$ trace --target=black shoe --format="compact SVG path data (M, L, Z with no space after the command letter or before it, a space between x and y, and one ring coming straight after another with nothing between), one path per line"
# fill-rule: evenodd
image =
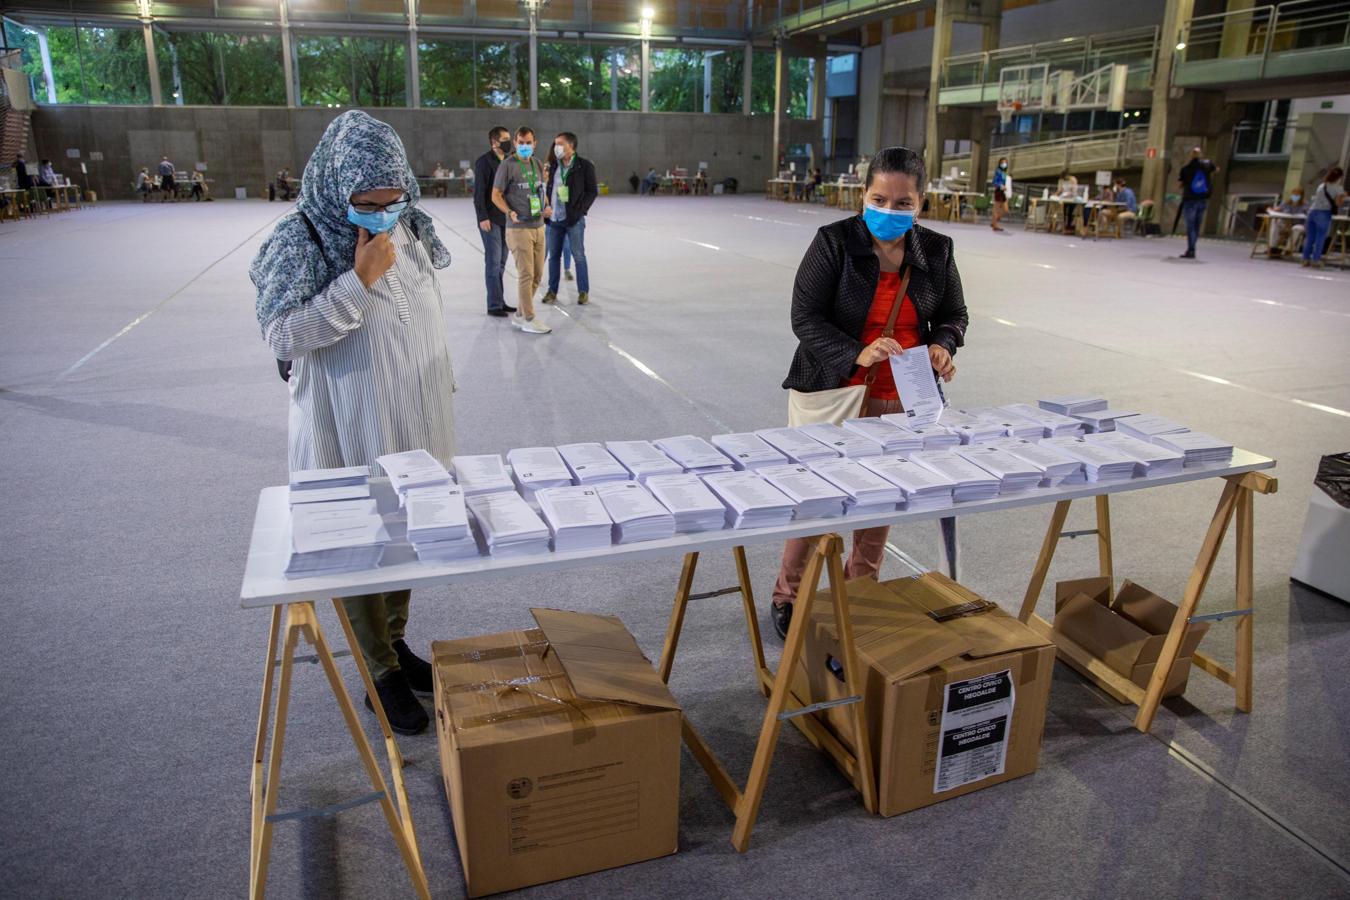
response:
M511 306L503 303L502 309L508 314L513 314L517 312L517 307Z
M396 733L408 735L417 734L425 730L430 721L426 711L413 693L404 674L399 670L394 670L374 683L391 728ZM373 711L372 703L368 695L365 700L366 708Z
M793 607L793 603L787 603L780 605L774 603L771 607L771 616L774 629L779 638L785 640L791 623Z
M412 690L424 693L431 693L433 689L433 670L430 664L413 653L404 640L400 639L392 643L399 661L400 668Z
M486 312L489 316L498 317L507 317L510 313L504 308L498 308L494 309L490 309Z
M1181 254L1179 258L1188 259L1192 259L1196 258L1194 251L1187 251Z

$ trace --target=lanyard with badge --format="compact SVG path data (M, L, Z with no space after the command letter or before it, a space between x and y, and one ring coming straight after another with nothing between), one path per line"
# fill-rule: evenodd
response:
M567 183L568 178L572 164L562 164L560 167L560 180L557 189L558 199L564 204L569 203L569 189Z
M534 164L533 160L525 160L521 162L526 168L527 177L530 193L530 213L531 217L537 217L541 215L543 206L542 201L539 195L534 170Z

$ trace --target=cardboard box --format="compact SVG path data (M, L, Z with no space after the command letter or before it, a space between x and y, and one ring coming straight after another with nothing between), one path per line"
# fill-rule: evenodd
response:
M865 668L864 713L876 771L880 815L896 815L1032 773L1036 771L1055 656L1054 646L994 604L977 613L937 622L930 613L982 599L968 589L935 572L883 583L861 577L846 584L860 665ZM799 697L809 702L839 699L854 694L843 682L833 610L827 593L817 597L794 687ZM854 749L848 706L839 706L815 714L847 748Z
M1111 580L1105 576L1061 582L1056 585L1056 614L1053 626L1054 635L1068 638L1141 688L1147 688L1177 609L1176 605L1126 579L1113 600L1111 596ZM1181 696L1186 688L1194 652L1209 627L1209 622L1188 623L1178 655L1165 684L1164 697Z
M538 629L433 643L436 722L444 778L469 896L476 897L667 855L677 851L681 714L676 702L619 618L534 608Z

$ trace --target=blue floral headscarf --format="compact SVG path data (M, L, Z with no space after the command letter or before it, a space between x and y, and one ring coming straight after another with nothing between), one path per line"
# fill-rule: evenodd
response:
M283 217L259 250L250 267L250 277L257 289L256 314L264 333L273 320L322 292L329 283L353 267L358 229L346 220L351 195L374 189L393 188L405 191L411 201L399 220L419 238L436 269L450 265L450 254L436 235L430 216L415 207L421 195L401 140L391 126L355 109L339 115L328 127L306 165L296 211ZM300 214L309 217L323 244L318 246Z

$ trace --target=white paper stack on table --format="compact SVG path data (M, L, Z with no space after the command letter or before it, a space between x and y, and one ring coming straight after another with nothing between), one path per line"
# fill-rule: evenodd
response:
M1134 412L1107 408L1099 410L1074 414L1073 417L1083 422L1087 429L1088 433L1102 433L1114 431L1116 427L1116 421L1138 415Z
M435 485L451 484L453 480L443 464L423 448L409 451L378 456L376 460L389 477L391 483L401 498L410 489Z
M469 527L463 489L456 484L411 489L406 492L405 505L407 513L407 537L422 562L447 562L479 556L479 547Z
M386 544L390 542L391 537L378 511L377 501L372 498L301 504L291 508L291 552L284 574L287 578L311 577L372 569L378 566Z
M1174 474L1183 470L1184 455L1181 451L1155 444L1115 431L1084 436L1086 441L1109 446L1136 460L1135 475L1140 476Z
M738 470L756 470L769 466L781 466L790 462L785 455L767 443L763 439L753 432L714 435L710 442L727 457Z
M1233 445L1209 434L1197 432L1184 432L1182 433L1160 435L1154 438L1153 442L1160 446L1180 451L1185 454L1184 466L1203 465L1218 463L1228 463L1232 458Z
M514 484L500 455L494 454L466 455L452 457L452 463L457 483L463 488L466 497L472 497L484 494L506 492L515 493Z
M916 462L912 458L892 457L863 459L859 464L899 487L903 494L900 508L910 511L948 508L952 506L955 481Z
M900 487L863 464L879 457L871 457L861 461L839 458L815 461L809 465L812 471L846 493L845 515L866 515L895 510L904 500L904 494Z
M953 500L957 503L990 499L997 496L1000 489L1001 479L978 466L953 451L922 451L913 455L911 459L923 466L954 481Z
M1079 483L1083 481L1083 462L1065 453L1062 449L1040 442L1018 439L1009 439L989 445L1003 449L1037 467L1042 473L1039 487L1053 487L1075 476L1079 476Z
M1082 422L1072 417L1037 406L1019 403L1017 404L1008 404L998 408L1009 414L1017 415L1040 424L1043 430L1041 437L1047 437L1077 435L1084 432L1085 427Z
M999 479L999 494L1019 493L1039 486L1044 474L1041 469L1024 459L996 446L986 445L964 447L954 452L995 476Z
M605 447L627 470L632 479L644 484L647 478L654 475L683 474L683 467L667 456L650 442L643 440L615 441L606 442Z
M846 420L842 423L842 427L858 434L878 444L882 449L882 455L906 455L924 448L924 440L922 436L879 417L866 417Z
M289 503L294 504L365 498L370 496L369 479L370 469L365 466L298 470L289 475Z
M473 517L473 522L492 556L515 556L546 552L549 544L550 534L548 527L523 498L514 491L497 491L467 497L466 504Z
M558 446L558 450L572 474L572 480L574 485L587 485L615 481L626 481L631 477L627 469L605 449L603 445L593 442L584 442Z
M723 453L705 439L691 434L661 439L653 443L676 462L682 465L687 473L699 475L734 471L735 467Z
M737 529L786 525L791 521L797 507L797 503L757 474L750 472L714 473L704 477L704 482L723 503L726 508L726 524Z
M844 505L848 498L846 493L802 464L785 464L787 465L765 467L757 473L795 503L794 520L836 517L842 516L845 512Z
M1131 480L1135 471L1137 460L1106 444L1086 441L1085 437L1063 437L1046 439L1043 443L1054 447L1083 462L1085 481L1093 483L1111 483ZM1064 480L1064 484L1079 483L1073 477Z
M1043 426L1037 421L1022 414L997 407L983 407L965 410L971 414L1002 425L1002 436L1028 440L1038 440L1045 436Z
M942 425L958 436L962 445L983 443L1005 435L1005 427L1001 421L995 420L964 410L947 410L942 417Z
M916 425L904 425L903 414L887 414L880 417L887 422L907 429L924 440L922 450L937 450L950 449L961 445L961 436L950 430L944 424Z
M541 514L552 536L552 549L557 552L597 549L610 546L612 542L613 523L594 485L580 485L543 489L537 495Z
M1045 398L1038 401L1040 408L1069 416L1081 413L1106 409L1108 405L1107 399L1094 395L1076 394Z
M691 474L650 475L645 485L653 495L674 517L676 533L694 533L721 530L726 524L727 508L699 477Z
M609 482L597 485L595 489L613 523L613 543L624 544L672 537L676 530L676 518L640 484L635 481Z
M759 429L756 434L785 455L790 461L798 463L807 463L814 460L841 456L838 452L807 435L798 428L788 427Z
M855 432L830 423L816 423L800 426L799 431L825 446L835 450L837 454L850 458L862 458L881 455L881 445Z
M1116 431L1142 440L1151 441L1161 435L1181 433L1191 430L1186 426L1158 415L1142 414L1119 420L1116 424Z
M534 447L513 449L507 453L506 460L510 465L515 483L526 500L533 499L538 490L564 486L572 484L572 473L555 447Z

